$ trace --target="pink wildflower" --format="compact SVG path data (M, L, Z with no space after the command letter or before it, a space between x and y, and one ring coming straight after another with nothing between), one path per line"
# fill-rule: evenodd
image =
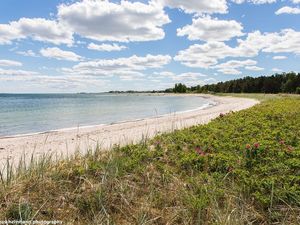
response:
M201 151L201 148L200 147L196 147L195 150L197 153Z
M259 143L254 143L253 147L254 146L257 150L260 146L260 144Z
M202 150L200 147L196 147L195 150L197 154L201 156L205 156L207 154L203 151Z

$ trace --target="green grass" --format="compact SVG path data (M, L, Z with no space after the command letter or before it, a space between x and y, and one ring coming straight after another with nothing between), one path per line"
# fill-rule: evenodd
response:
M288 98L293 98L300 99L300 95L292 94L284 94L286 93L278 94L273 94L255 93L215 93L215 95L220 96L229 96L245 98L249 98L256 99L260 101L264 101L277 99Z
M20 166L18 173L9 175L9 180L3 181L0 190L0 220L9 219L32 218L42 220L62 220L71 224L226 224L230 225L241 224L300 224L300 99L295 97L277 96L275 98L261 97L262 103L246 110L221 116L208 124L161 135L151 140L145 140L139 144L122 147L115 146L111 152L102 153L99 149L85 156L77 155L70 159L53 163L47 158L40 163L32 163L31 167L25 169Z

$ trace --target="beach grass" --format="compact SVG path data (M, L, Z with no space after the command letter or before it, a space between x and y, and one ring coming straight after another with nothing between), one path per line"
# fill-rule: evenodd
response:
M299 99L300 97L300 95L294 94L280 93L282 94L273 94L255 93L216 93L213 95L222 96L230 96L234 97L247 98L256 99L260 101L264 101L277 99L288 98L294 98Z
M103 152L100 147L83 156L78 153L64 160L56 160L57 156L46 155L32 160L29 166L21 162L15 171L9 161L1 174L0 201L0 220L62 220L66 224L225 224L231 225L240 224L300 224L300 98L295 96L279 95L248 95L248 97L261 99L261 103L249 109L220 116L208 124L159 135L152 139L145 139L139 144L122 147L116 146L109 152Z

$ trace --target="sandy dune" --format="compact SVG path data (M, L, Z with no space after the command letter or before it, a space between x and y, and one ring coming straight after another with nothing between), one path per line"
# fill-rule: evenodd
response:
M169 132L175 129L179 129L199 124L204 124L217 117L222 113L227 113L231 111L239 111L253 106L259 102L257 100L241 98L227 97L221 97L206 95L198 95L204 97L209 97L218 104L209 108L173 114L166 115L158 117L139 120L109 125L82 127L49 132L45 133L5 138L0 138L0 164L4 164L8 158L17 163L24 155L29 159L31 155L38 156L47 153L52 153L65 156L72 154L77 150L84 154L89 149L94 149L98 144L104 149L109 149L112 145L117 144L123 145L129 143L135 143L141 140L145 137L150 138L161 132Z

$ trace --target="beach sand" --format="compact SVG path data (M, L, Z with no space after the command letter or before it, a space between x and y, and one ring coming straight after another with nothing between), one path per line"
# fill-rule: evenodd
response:
M123 145L131 143L136 143L140 141L144 138L149 138L153 137L157 134L166 132L170 132L176 129L180 129L200 124L205 124L217 117L222 113L227 113L231 111L239 111L253 106L259 103L259 101L252 99L229 97L222 97L207 95L198 95L198 96L211 98L217 104L208 108L170 114L157 117L119 123L108 125L100 125L60 130L37 134L32 134L20 136L0 138L0 165L4 165L8 158L16 164L20 161L21 157L25 157L27 162L32 156L37 157L47 154L53 154L62 157L73 155L77 150L83 154L90 150L94 150L98 145L104 150L109 150L114 144Z

